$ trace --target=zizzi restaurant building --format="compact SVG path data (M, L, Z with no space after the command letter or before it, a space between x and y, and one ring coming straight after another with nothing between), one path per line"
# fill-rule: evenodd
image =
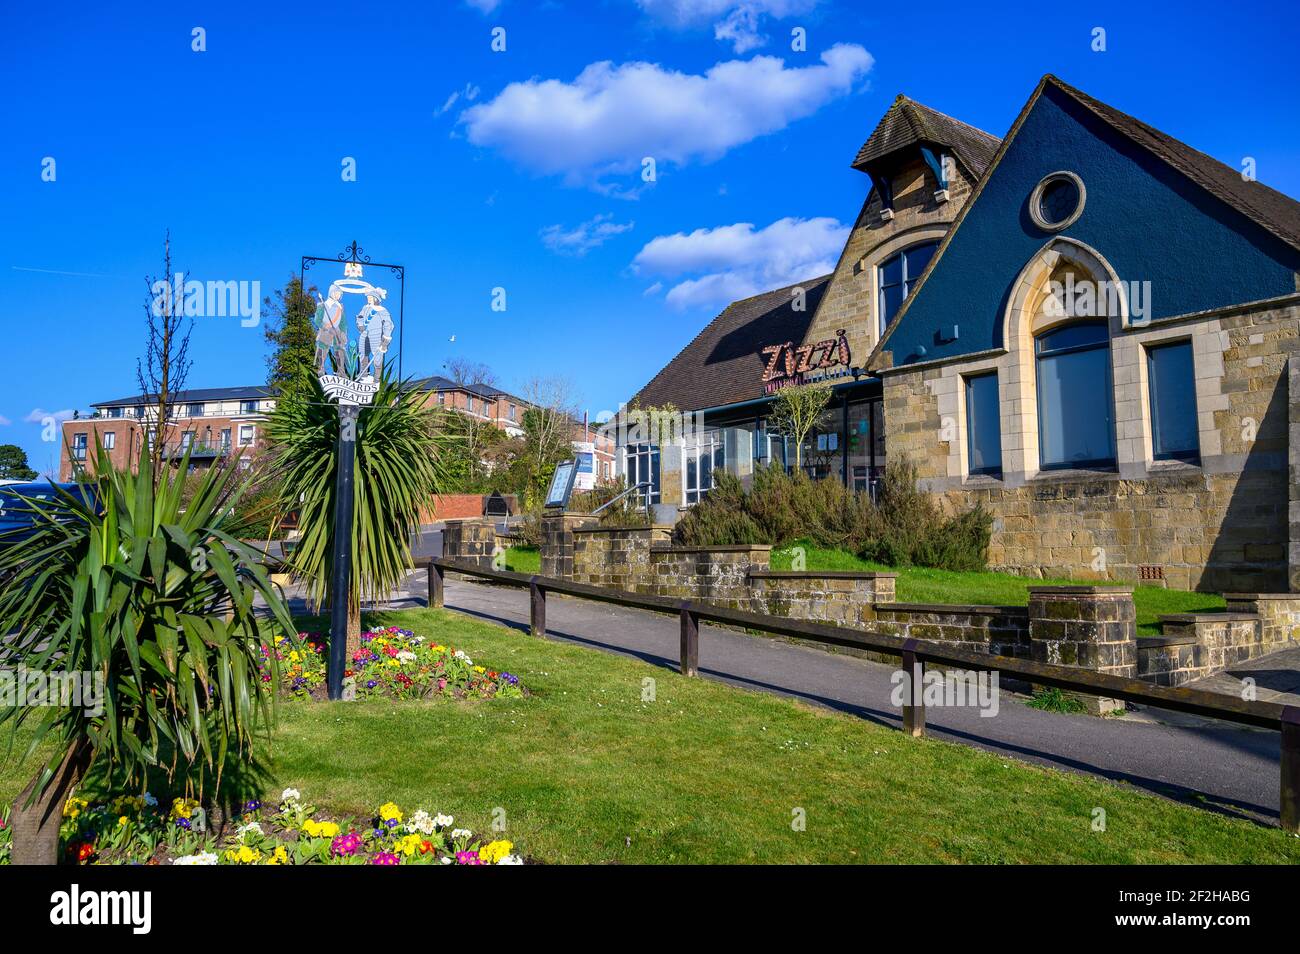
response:
M631 410L670 406L688 414L684 431L646 439L635 427L620 431L619 467L629 483L647 481L661 521L669 522L707 493L721 469L743 477L762 464L792 464L794 447L768 426L774 393L792 383L825 381L833 400L801 448L800 464L811 476L869 490L891 460L907 460L921 487L950 508L985 507L993 515L990 566L1046 578L1113 579L1231 593L1300 592L1300 202L1051 76L1045 76L1002 140L900 95L852 161L870 188L832 273L732 303L630 400Z
M766 419L774 394L788 384L822 382L832 387L832 398L798 455L802 469L814 478L836 480L865 491L883 474L886 458L882 379L867 370L868 357L919 278L998 146L998 139L900 95L855 157L852 167L867 177L868 194L833 273L731 303L629 402L634 409L672 407L687 414L681 434L665 426L647 440L648 427L623 428L619 463L629 484L647 481L662 520L672 520L672 511L695 503L712 487L712 474L720 469L742 476L771 463L793 468L796 456L791 437L769 432Z

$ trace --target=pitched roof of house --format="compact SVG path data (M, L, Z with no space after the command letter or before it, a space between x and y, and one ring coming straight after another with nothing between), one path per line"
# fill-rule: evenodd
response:
M670 404L687 411L716 407L764 397L762 378L767 359L760 353L765 346L804 339L831 276L827 274L731 303L637 393L634 400L651 407ZM795 311L793 289L804 288L804 311Z
M1115 130L1149 151L1202 187L1293 247L1300 250L1300 202L1257 181L1244 179L1240 171L1072 87L1049 73L1044 79L1085 107Z
M1300 250L1300 202L1258 182L1244 180L1238 170L1076 89L1052 74L1045 74L1024 106L990 162L989 171L1003 156L1036 102L1049 85L1065 94L1095 115L1110 127L1295 249ZM892 338L921 294L930 275L939 267L946 251L977 202L990 177L985 175L958 214L912 292L907 297L865 362L867 368L879 371L882 367L879 358L887 352Z
M182 390L171 395L171 403L179 404L226 400L250 400L274 397L276 390L263 385L249 386ZM138 394L128 397L91 403L91 407L131 406L156 403L158 395L142 395Z
M502 396L526 403L507 392L493 386L481 383L466 383L462 384L440 375L434 375L421 379L417 379L412 383L417 387L432 391L459 390L490 399Z
M984 174L1001 141L996 137L899 94L874 131L860 149L852 165L861 170L880 158L916 144L931 143L948 147L977 177Z

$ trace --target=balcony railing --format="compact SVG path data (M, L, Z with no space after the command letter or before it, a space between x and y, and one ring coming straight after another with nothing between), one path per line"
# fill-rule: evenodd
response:
M212 459L226 456L230 454L233 446L232 442L224 441L216 441L183 440L168 442L163 446L163 458L168 459L180 459L189 450L191 460Z

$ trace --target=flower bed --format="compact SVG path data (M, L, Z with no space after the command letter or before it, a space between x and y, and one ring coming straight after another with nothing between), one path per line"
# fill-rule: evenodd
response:
M233 828L219 837L209 831L207 813L196 800L177 798L165 809L152 796L120 797L97 805L75 797L66 802L60 834L65 861L75 864L281 865L298 864L452 864L471 865L524 863L509 841L482 839L469 829L454 827L454 816L417 809L408 815L393 802L379 807L371 818L334 820L320 816L295 789L285 789L275 809L267 809L258 801L248 801ZM0 864L9 862L11 830L0 817Z
M410 631L393 627L362 633L360 650L354 653L344 677L354 681L357 698L381 696L411 699L448 694L458 698L521 698L526 692L515 675L478 666L463 651L426 640ZM278 637L274 647L262 646L262 680L269 683L272 678L270 659L272 653L280 664L282 689L299 696L320 696L326 681L327 651L325 638L317 634L299 633L296 641Z

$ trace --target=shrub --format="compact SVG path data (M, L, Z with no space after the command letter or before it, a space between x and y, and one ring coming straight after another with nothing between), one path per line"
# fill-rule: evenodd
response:
M889 465L876 505L866 493L852 491L836 480L813 481L802 473L788 475L778 468L758 468L748 489L734 474L714 474L714 488L676 526L673 539L681 545L708 546L766 543L780 548L799 540L809 540L819 547L845 549L860 553L864 558L894 566L914 565L956 570L973 570L985 568L992 518L982 507L948 517L930 494L917 490L915 469L904 462Z

